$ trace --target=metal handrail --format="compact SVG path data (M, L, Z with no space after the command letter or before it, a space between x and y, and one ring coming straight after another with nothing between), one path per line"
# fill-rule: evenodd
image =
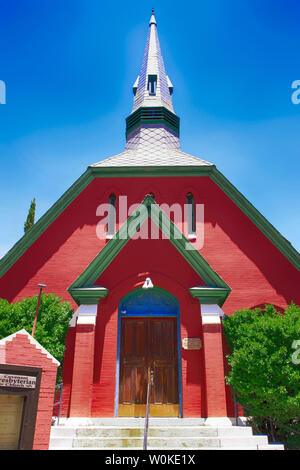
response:
M59 406L57 420L57 425L59 425L60 416L61 412L62 397L63 387L63 383L60 383L56 385L56 388L60 387L60 396L59 401L53 404L53 409L55 406Z
M144 437L143 446L143 450L147 450L148 431L149 425L149 416L150 402L151 388L153 385L154 384L153 379L153 370L151 370L149 375L149 372L148 375L147 394L146 417L145 418ZM149 376L150 374L150 378Z
M241 403L236 400L236 395L233 391L233 396L235 415L236 425L239 426L239 419L237 409L237 405L246 410L249 412L251 412L250 408L241 404ZM273 426L274 418L272 418L264 416L258 416L261 418L265 419L270 425L270 432L272 437L272 441L275 442L274 430ZM282 427L298 435L300 435L300 431L299 431L292 427L284 424L280 422L280 421L276 419L277 423Z

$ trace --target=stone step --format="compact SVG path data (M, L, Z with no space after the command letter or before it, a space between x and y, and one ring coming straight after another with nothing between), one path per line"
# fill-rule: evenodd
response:
M234 426L230 427L222 428L199 426L178 426L174 427L166 426L150 426L148 433L149 437L178 437L182 436L186 437L203 436L211 437L222 436L226 437L233 436L252 436L252 427L238 427ZM99 426L74 427L66 426L57 426L52 428L51 435L53 437L128 437L142 437L144 434L144 427L133 427Z
M268 446L268 441L266 436L234 437L188 437L148 437L148 449L160 447L167 449L177 449L204 448L202 447L215 448L233 447L240 448L256 447L259 445ZM50 448L98 448L143 448L143 437L132 437L128 438L120 437L74 437L65 438L51 437Z
M120 418L61 418L60 421L59 427L64 426L72 427L91 426L103 426L126 427L140 427L144 428L145 422L145 418L126 418L128 417ZM210 425L206 418L154 418L150 417L151 426L198 426L205 426ZM232 426L231 422L229 418L224 419L225 426Z
M284 446L277 444L269 444L267 436L253 435L251 426L236 426L234 421L229 418L151 418L149 425L148 438L148 450L176 450L227 449L282 450ZM142 450L143 444L145 418L66 418L61 420L60 426L52 426L50 444L49 449L87 449Z
M280 443L271 443L273 444L264 445L260 445L258 446L258 450L285 450L284 447L284 445Z
M165 449L186 449L192 446L197 448L206 447L220 447L220 442L218 438L209 437L205 438L158 438L148 437L148 449L158 446ZM132 438L128 439L124 438L120 439L114 438L115 439L107 438L75 438L73 441L73 447L96 447L100 446L105 448L118 446L123 447L136 447L143 448L143 438Z
M284 446L281 444L270 444L267 446L257 446L253 445L248 447L240 448L242 447L226 447L220 448L222 447L216 448L207 447L197 448L189 448L185 450L190 451L200 451L215 450L213 451L222 450L220 451L229 450L284 450ZM100 451L98 450L107 451L108 448L95 447L95 448L90 447L88 448L84 447L80 448L81 447L75 447L71 448L65 447L67 448L52 449L55 450L81 451L79 450L86 451L86 450L93 451ZM112 449L115 451L140 451L143 449L140 447L128 447L130 448L122 447L116 447ZM162 451L171 450L169 449L158 447L153 447L149 450L153 451L154 450ZM171 449L176 451L177 449ZM178 449L179 450L183 449Z

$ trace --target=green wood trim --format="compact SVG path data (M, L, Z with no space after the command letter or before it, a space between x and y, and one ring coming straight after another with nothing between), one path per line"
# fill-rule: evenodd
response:
M204 287L196 287L188 289L192 297L199 299L200 303L207 304L217 304L221 307L224 303L228 296L230 292L230 290L224 288Z
M133 113L129 115L126 119L126 137L134 130L138 127L143 124L163 124L173 130L179 135L180 120L179 117L164 107L140 107Z
M184 177L207 176L211 176L215 165L204 165L202 166L193 166L189 167L185 166L161 166L159 167L153 166L125 167L100 167L89 167L95 177L103 178L104 177L115 177L113 178L122 177L130 178L157 177Z
M300 255L287 239L283 237L280 233L247 199L239 192L237 188L230 183L228 179L215 168L214 169L210 176L212 179L243 212L259 229L277 248L299 271L300 269Z
M198 251L194 249L192 245L168 217L159 207L151 196L148 194L144 200L133 214L126 221L115 235L105 246L70 287L69 290L81 287L92 286L103 272L126 244L138 229L136 226L134 233L129 234L129 229L132 222L138 217L139 227L150 217L153 221L166 236L169 237L170 241L174 246L203 280L206 284L224 288L230 293L230 288L222 278L215 272ZM143 210L142 206L145 206L147 210Z
M151 206L151 217L165 235L168 235L168 231L170 226L170 241L191 266L203 280L207 284L229 289L229 287L226 283L211 267L198 251L193 246L190 242L169 218L159 207L154 201Z
M95 177L99 178L124 177L131 178L136 177L140 178L145 177L173 177L206 176L210 177L262 232L291 263L300 271L300 254L265 218L216 168L214 164L205 166L194 166L188 167L184 166L156 167L89 167L86 171L34 225L31 230L20 239L8 252L0 261L0 277L4 275L11 267L50 225Z
M184 177L207 176L211 178L220 188L264 234L289 261L300 271L300 254L291 244L239 191L236 187L232 185L226 177L218 171L214 164L205 166L185 167L178 166L170 167L121 167L117 168L109 167L91 167L93 174L97 177Z
M0 261L0 277L4 275L10 268L51 224L67 207L88 185L93 179L92 171L88 168L85 173L61 196L58 200L35 224L30 231L21 238L8 252Z
M162 118L161 119L157 119L153 118L155 119L146 119L148 120L142 119L140 120L130 127L126 132L126 138L136 129L143 126L143 124L146 125L157 124L161 124L177 133L178 138L179 136L179 128L169 123L169 122Z
M205 166L177 167L122 167L118 168L106 167L91 167L92 171L95 177L180 177L209 176L220 188L242 211L277 248L300 272L300 254L291 244L239 191L236 187L232 185L226 177L218 171L214 164Z
M92 288L69 288L68 291L72 297L78 305L84 304L85 305L98 304L99 300L107 296L109 292L109 290L102 287L94 287Z

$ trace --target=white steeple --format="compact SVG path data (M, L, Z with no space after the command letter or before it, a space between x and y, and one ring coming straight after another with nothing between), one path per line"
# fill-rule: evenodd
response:
M166 74L157 32L157 25L153 9L152 11L144 55L140 73L133 86L134 101L132 113L126 118L126 144L124 152L96 163L91 167L145 167L200 166L210 166L213 164L182 152L180 148L179 133L180 122L179 118L174 112L172 102L173 85Z
M172 104L172 97L173 87L171 82L166 74L157 32L157 25L153 8L152 10L152 15L150 19L148 35L141 70L139 75L133 86L134 98L133 112L141 107L166 107L169 111L174 112Z

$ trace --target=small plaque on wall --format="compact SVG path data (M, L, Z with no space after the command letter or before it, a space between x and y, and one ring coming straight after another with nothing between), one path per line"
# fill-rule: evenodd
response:
M182 348L186 350L200 350L202 346L202 342L200 338L183 338L182 343Z
M34 376L13 375L9 374L2 374L1 372L0 377L0 387L4 387L23 388L34 389L36 386L36 377Z

